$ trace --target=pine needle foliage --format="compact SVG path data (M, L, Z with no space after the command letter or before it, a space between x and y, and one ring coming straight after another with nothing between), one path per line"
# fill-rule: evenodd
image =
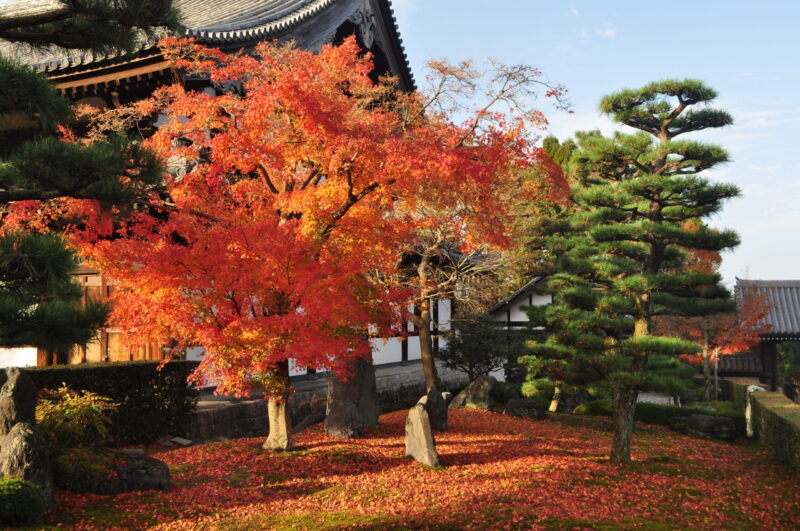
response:
M35 201L44 202L67 199L95 200L107 211L123 214L133 205L157 190L163 174L163 164L137 142L120 134L102 142L84 143L71 140L68 129L75 122L70 104L43 75L16 59L32 48L60 53L59 47L109 54L134 51L144 40L178 27L178 16L170 0L55 0L51 2L16 2L0 6L0 39L12 44L1 49L8 55L0 58L0 189L0 346L32 345L54 353L65 353L75 345L85 345L105 322L109 309L102 303L81 303L81 289L70 279L78 261L59 236L24 232L8 223L17 203ZM70 219L64 223L80 223L81 219ZM49 229L59 229L56 221Z
M730 298L717 273L689 272L684 269L688 249L719 251L737 246L739 237L730 230L688 230L684 224L719 212L725 200L740 194L734 185L708 181L697 174L729 161L722 147L676 138L686 133L732 124L729 113L708 107L717 93L698 80L659 80L640 89L627 89L603 98L599 109L617 122L638 130L631 134L618 132L608 137L596 132L577 133L577 147L566 164L575 183L572 212L549 240L558 263L548 285L555 302L531 316L551 332L544 342L531 345L531 356L526 359L532 379L547 377L577 383L591 378L608 377L613 387L614 427L611 460L617 463L630 461L630 445L636 396L654 377L647 371L648 359L657 355L673 356L699 350L697 345L684 339L653 335L651 320L658 315L702 315L731 309Z

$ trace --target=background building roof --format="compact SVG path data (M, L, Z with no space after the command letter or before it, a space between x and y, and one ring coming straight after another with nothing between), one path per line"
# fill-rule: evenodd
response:
M764 335L765 338L780 339L795 339L800 336L800 280L749 280L736 278L736 291L737 295L748 291L766 294L769 304L768 314L765 320L771 327L770 333Z
M181 16L181 21L185 29L185 35L196 38L200 42L215 45L243 46L260 41L283 37L291 33L292 29L336 5L344 5L348 0L173 0ZM121 52L99 53L83 50L66 50L57 46L35 47L0 41L0 54L14 58L52 76L56 76L103 66L124 63L134 57L158 55L156 42L167 33L157 31L152 35L142 35L137 47L129 53ZM403 72L398 73L413 88L414 82L391 5L391 0L376 0L385 20L390 38L399 58Z

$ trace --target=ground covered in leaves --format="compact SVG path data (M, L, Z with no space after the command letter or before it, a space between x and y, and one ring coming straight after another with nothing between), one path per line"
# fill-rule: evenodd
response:
M58 492L59 508L49 514L48 524L78 529L278 529L391 528L472 529L563 528L736 529L749 528L794 529L800 521L800 481L797 474L771 461L761 448L751 443L728 444L690 438L657 426L637 425L632 464L623 468L607 463L610 436L607 419L565 416L538 422L474 410L450 411L450 432L435 435L444 468L430 469L403 457L404 410L380 417L382 424L362 440L344 441L330 438L317 427L297 435L298 451L275 455L261 450L261 439L242 439L160 452L157 456L169 464L175 487L170 493L153 492L106 496Z

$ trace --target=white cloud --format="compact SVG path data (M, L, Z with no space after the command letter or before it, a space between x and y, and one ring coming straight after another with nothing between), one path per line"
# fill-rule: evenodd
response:
M604 27L597 30L596 33L600 36L604 38L615 38L617 34L617 31L614 25L608 22Z
M570 8L570 12L573 16L577 17L580 16L580 11L577 9L573 7L574 8Z

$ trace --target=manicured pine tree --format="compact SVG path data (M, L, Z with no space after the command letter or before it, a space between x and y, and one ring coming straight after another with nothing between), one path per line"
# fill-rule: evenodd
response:
M578 134L578 150L571 156L570 169L578 184L573 191L574 211L551 239L558 261L557 272L549 282L555 293L554 305L542 311L551 334L544 344L534 349L541 358L560 361L572 370L585 364L608 366L613 390L613 436L611 462L630 462L630 448L636 399L640 388L647 382L647 359L656 354L671 355L697 351L697 345L683 339L653 335L652 322L657 315L704 315L730 308L729 296L716 273L685 271L686 249L722 250L736 246L739 238L732 231L686 230L684 222L703 218L719 211L724 200L740 194L734 185L709 182L696 174L729 160L723 148L694 141L675 139L686 133L732 124L730 114L705 106L715 98L717 93L697 80L663 80L636 90L625 90L602 99L599 109L618 122L640 130L633 134L616 133L610 138L596 132Z
M0 346L34 345L48 350L53 362L64 362L63 356L74 344L85 344L105 322L108 309L102 304L80 304L81 291L71 277L77 262L61 238L45 234L19 232L26 227L15 226L15 209L30 207L31 201L46 202L68 199L97 200L105 207L120 207L147 196L160 181L163 167L152 154L133 141L120 135L107 141L88 144L64 141L56 136L58 126L72 122L72 110L68 101L59 94L45 76L18 62L13 54L27 54L52 45L101 53L131 50L137 42L155 33L155 27L166 29L177 27L177 16L169 0L122 0L111 2L98 2L94 0L69 0L62 2L16 2L0 6L0 38L16 44L2 49L8 56L0 58L0 173ZM72 213L79 216L68 223L80 222L80 206L73 203Z

